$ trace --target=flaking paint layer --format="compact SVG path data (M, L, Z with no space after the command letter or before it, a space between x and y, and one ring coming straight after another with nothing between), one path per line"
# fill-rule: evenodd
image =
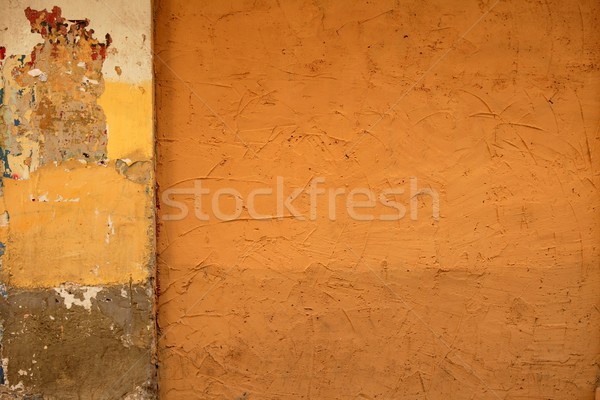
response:
M152 124L152 97L149 42L150 31L149 2L59 0L54 2L6 0L0 18L0 114L0 152L2 179L0 190L0 305L1 341L0 398L56 399L155 398L153 291L154 239ZM115 29L116 41L108 32ZM115 22L126 16L128 21Z
M29 20L31 35L38 34L41 40L29 54L4 56L2 63L2 104L1 111L3 175L5 196L2 200L3 211L13 216L9 226L0 234L8 247L4 260L5 282L22 287L54 287L64 282L95 285L101 283L142 282L149 277L153 238L153 212L152 131L152 89L149 76L138 75L138 81L119 79L123 71L109 82L104 81L105 61L111 57L123 58L123 41L113 48L111 35L107 33L98 41L88 19L65 18L60 7L36 10L22 2L22 24ZM139 56L139 51L133 51L132 57ZM15 21L6 31L12 32ZM8 39L20 37L7 34Z

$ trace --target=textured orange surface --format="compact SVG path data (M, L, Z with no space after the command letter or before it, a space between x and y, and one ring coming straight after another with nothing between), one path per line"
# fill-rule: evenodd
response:
M431 188L440 195L440 218L434 220L430 196L415 197L417 219L360 221L350 217L340 199L335 220L329 218L322 195L315 218L252 218L244 201L240 217L230 221L216 219L205 202L207 221L192 214L181 220L163 220L178 211L163 201L159 214L159 347L161 396L170 399L593 399L600 352L600 280L599 141L600 97L598 2L530 1L360 1L209 1L158 0L156 26L158 176L159 190L189 190L199 181L207 190L236 189L245 201L253 189L276 187L277 176L284 178L285 195L323 176L323 189L368 188L376 193L393 187L406 189L394 198L407 207L411 204L409 179L416 176L419 188ZM310 198L303 193L293 204L304 216L310 215ZM273 200L264 195L255 207L261 213L274 215ZM391 210L380 205L357 211L378 216ZM223 198L222 209L233 214L236 201ZM195 205L189 193L178 198L192 211Z

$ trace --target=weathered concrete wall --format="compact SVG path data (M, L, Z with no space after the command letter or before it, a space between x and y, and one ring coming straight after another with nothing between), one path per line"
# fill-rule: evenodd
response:
M1 226L2 296L0 303L2 326L2 369L0 377L2 391L18 396L36 396L46 399L112 399L153 397L155 368L153 361L154 329L153 275L154 263L154 212L151 45L151 1L127 1L117 0L84 2L75 0L40 1L10 0L3 2L0 17L0 153L2 160Z
M600 36L598 30L598 0L406 1L209 1L163 0L157 2L157 54L158 182L163 195L159 236L159 386L162 399L592 399L599 372L600 338L600 191ZM405 190L383 196L404 206L407 214L379 202L373 208L363 195L363 207L350 217L341 196L331 219L326 194L318 193L316 214L311 218L311 181L324 176L320 189L368 188L377 195L392 187ZM292 204L306 219L298 220L290 209L277 210L277 176L284 178L283 195L305 188ZM432 188L440 195L440 218L432 219L432 198L421 191L411 194L410 177L416 177L418 188ZM243 199L241 205L230 194L217 199L218 211L212 203L219 188ZM248 200L254 189L265 189L252 207ZM217 218L223 212L239 218Z

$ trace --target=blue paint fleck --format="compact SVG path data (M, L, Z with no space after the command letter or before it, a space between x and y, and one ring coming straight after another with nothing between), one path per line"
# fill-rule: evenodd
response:
M8 155L10 152L9 150L5 150L0 147L0 163L4 165L3 177L10 178L12 178L12 172L9 165L8 159Z
M0 257L4 255L5 253L5 251L6 247L4 243L0 242Z
M14 125L16 126L20 126L20 120L18 119L14 119Z
M2 105L4 100L4 88L0 88L0 105Z
M2 366L0 366L0 384L4 385L5 383L5 377L4 370Z

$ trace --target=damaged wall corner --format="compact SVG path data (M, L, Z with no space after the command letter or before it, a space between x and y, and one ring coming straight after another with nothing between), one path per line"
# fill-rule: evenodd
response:
M153 97L151 47L151 2L110 0L99 3L73 0L56 0L46 9L39 1L7 0L0 16L0 148L2 183L0 198L0 300L1 344L0 395L47 399L154 398L156 391L154 281L155 258L154 217Z

